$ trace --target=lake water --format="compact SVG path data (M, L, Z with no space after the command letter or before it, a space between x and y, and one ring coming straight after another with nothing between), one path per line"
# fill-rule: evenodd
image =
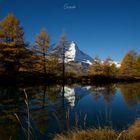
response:
M30 122L32 134L35 138L33 138L38 140L53 139L54 134L68 131L75 127L84 128L82 129L98 127L110 126L117 130L120 130L126 128L131 124L138 118L140 117L140 83L132 83L126 84L122 84L114 84L98 86L83 86L77 85L67 86L63 87L59 85L49 86L45 85L39 86L4 86L0 87L0 140L24 140L25 138L26 130L28 130L28 123L30 118ZM29 107L28 109L25 100L25 95L23 91L25 89L28 96ZM30 117L28 116L27 110L29 109L30 113ZM19 118L19 120L16 118L15 113Z

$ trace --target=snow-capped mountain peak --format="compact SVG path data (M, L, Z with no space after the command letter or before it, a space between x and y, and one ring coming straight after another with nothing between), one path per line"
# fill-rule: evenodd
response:
M88 55L79 49L77 45L74 41L69 42L71 43L67 43L67 45L65 47L65 63L73 62L90 65L92 64L93 59ZM63 46L59 45L51 51L50 54L56 54L61 58L62 58L63 52Z
M66 52L65 53L65 59L66 57L65 61L68 62L76 60L75 59L76 49L76 45L73 40L72 42L69 46Z
M72 61L84 63L91 64L92 58L88 55L83 52L78 48L76 43L73 41L69 44L69 45L65 53L65 62L67 63Z

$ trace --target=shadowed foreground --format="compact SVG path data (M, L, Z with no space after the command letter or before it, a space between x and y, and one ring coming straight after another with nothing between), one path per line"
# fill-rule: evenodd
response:
M120 132L118 132L110 128L103 128L93 129L83 130L79 130L77 129L70 132L66 134L56 135L54 139L55 140L140 140L140 120L138 120L126 130L124 130Z

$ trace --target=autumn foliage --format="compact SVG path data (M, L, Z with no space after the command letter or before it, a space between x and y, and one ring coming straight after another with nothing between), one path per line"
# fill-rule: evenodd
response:
M87 75L88 77L89 78L96 75L100 76L100 75L108 77L117 77L121 76L138 77L140 76L140 54L137 54L134 50L130 50L124 57L121 62L121 66L117 67L113 62L112 64L113 61L111 57L107 57L104 61L101 61L99 57L95 57L93 61L91 66L89 66L86 73L84 72L86 71L80 71L81 67L81 66L75 63L72 63L66 66L64 60L60 58L57 54L55 55L49 54L50 42L50 37L46 29L42 29L41 31L36 37L35 43L33 44L26 43L24 39L24 31L21 25L19 20L12 14L8 14L4 19L0 21L0 74L16 75L21 72L32 73L37 73L35 72L46 74L62 75L62 72L64 77L65 72L70 78L74 75L78 76L77 73L80 75ZM58 45L62 46L62 51L63 51L65 43L64 44L65 39L65 35L62 34L61 38L58 44ZM62 57L64 58L65 56L64 52L62 52Z

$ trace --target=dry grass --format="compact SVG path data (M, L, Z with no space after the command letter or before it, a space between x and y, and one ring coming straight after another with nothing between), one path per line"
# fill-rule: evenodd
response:
M135 140L140 140L140 120L136 120L135 123L128 128L128 135L134 139Z
M56 140L113 140L118 137L117 136L117 135L113 130L109 129L91 129L87 130L74 130L69 133L70 134L64 135L58 135L53 139Z
M130 126L127 130L123 130L122 132L118 132L110 128L105 128L100 129L102 128L97 129L81 130L76 129L64 135L65 134L56 135L54 138L54 140L140 140L140 120L137 120L134 124Z

